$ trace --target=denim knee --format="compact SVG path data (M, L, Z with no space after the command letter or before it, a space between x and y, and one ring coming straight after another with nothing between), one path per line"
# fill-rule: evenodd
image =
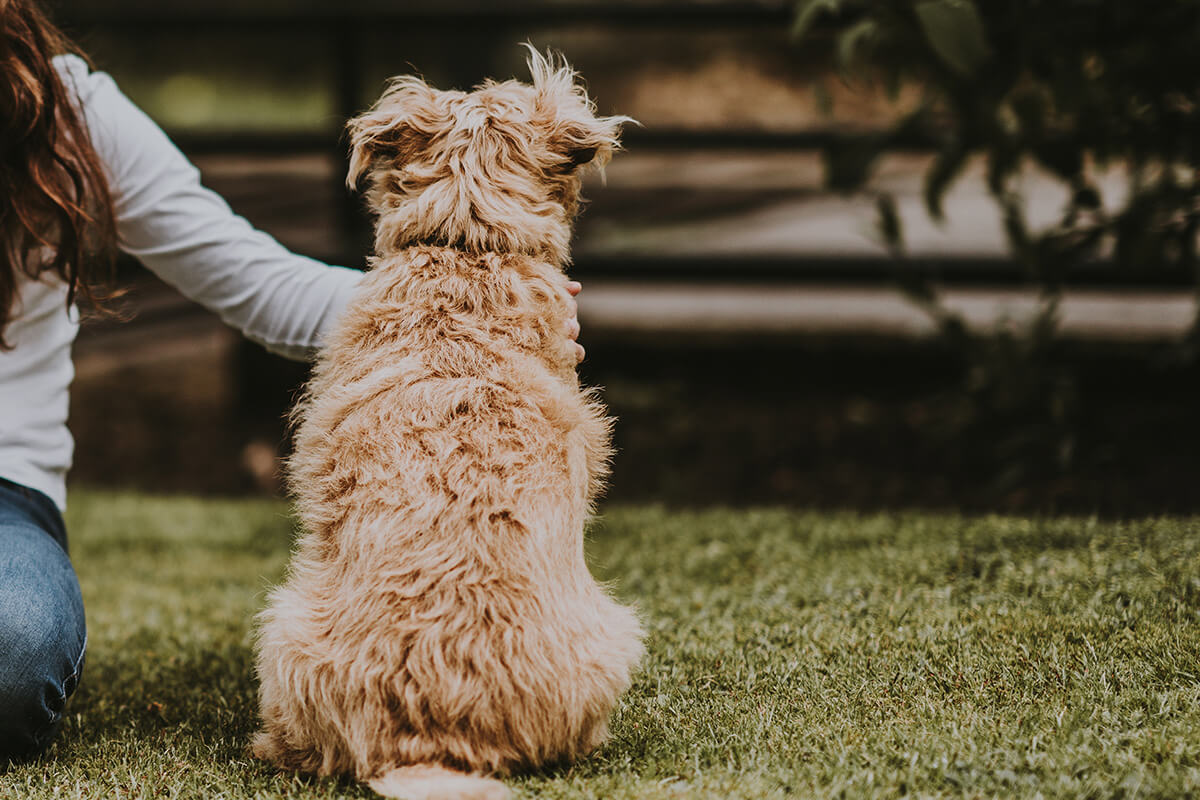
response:
M42 529L0 514L0 761L35 754L48 744L61 720L65 704L78 683L86 646L86 630L78 581L64 549Z
M36 754L50 742L61 721L67 699L75 691L82 669L85 649L75 633L74 621L59 618L51 613L36 613L19 620L0 618L0 748L0 758L19 758Z

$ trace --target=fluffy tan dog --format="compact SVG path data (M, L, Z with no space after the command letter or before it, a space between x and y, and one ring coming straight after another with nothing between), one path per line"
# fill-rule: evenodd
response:
M640 627L632 611L617 604L591 576L584 562L583 526L607 468L610 422L596 400L578 385L573 347L564 333L571 306L563 272L584 164L603 165L617 146L621 117L599 117L570 69L531 50L532 84L487 82L472 92L436 91L415 77L396 78L374 108L351 122L350 185L367 175L369 202L377 215L375 259L359 293L331 335L297 415L300 422L288 476L304 529L286 581L274 591L260 620L258 668L263 729L254 741L254 753L282 767L320 774L349 773L384 795L414 799L504 797L505 785L487 776L583 755L604 740L608 717L642 651Z

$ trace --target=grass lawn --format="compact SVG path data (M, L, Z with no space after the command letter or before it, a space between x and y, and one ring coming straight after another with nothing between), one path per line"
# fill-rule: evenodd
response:
M1181 797L1200 793L1200 520L1159 519L1113 524L1083 519L968 518L920 514L870 516L772 511L668 512L655 507L610 508L591 533L594 570L642 609L649 633L649 658L615 716L611 742L582 764L509 781L521 798L991 797ZM284 567L292 528L283 504L258 501L206 501L75 493L67 520L89 614L90 646L85 676L59 741L44 759L0 772L0 798L373 797L355 784L274 773L245 754L256 711L249 629L251 617Z

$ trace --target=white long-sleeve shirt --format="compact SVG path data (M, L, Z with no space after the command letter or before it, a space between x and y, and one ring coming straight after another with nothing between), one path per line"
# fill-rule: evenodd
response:
M82 58L59 55L53 63L83 112L92 142L107 173L115 209L119 245L167 282L270 350L298 360L308 355L348 301L362 275L356 271L327 265L292 253L234 213L220 197L201 186L198 172L148 117L126 98L107 74L91 72ZM74 375L70 350L78 329L78 313L66 305L67 286L49 273L37 281L21 277L5 338L12 349L0 351L0 477L44 492L62 509L66 500L65 478L72 461L73 441L67 427L69 385Z

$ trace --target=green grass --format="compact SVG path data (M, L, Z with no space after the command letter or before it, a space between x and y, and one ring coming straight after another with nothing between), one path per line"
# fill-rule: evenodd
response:
M612 741L582 764L511 781L518 797L560 798L1003 797L1183 797L1200 792L1200 521L1169 519L1112 524L1083 519L968 518L917 514L867 516L776 511L677 513L654 508L615 508L594 528L590 549L596 572L641 607L649 632L649 657L614 719ZM60 739L44 759L0 773L0 798L191 797L252 798L373 796L353 783L276 774L245 755L256 719L248 627L268 585L282 574L292 529L284 505L257 501L219 502L77 493L68 517L88 609L91 639L86 675Z

